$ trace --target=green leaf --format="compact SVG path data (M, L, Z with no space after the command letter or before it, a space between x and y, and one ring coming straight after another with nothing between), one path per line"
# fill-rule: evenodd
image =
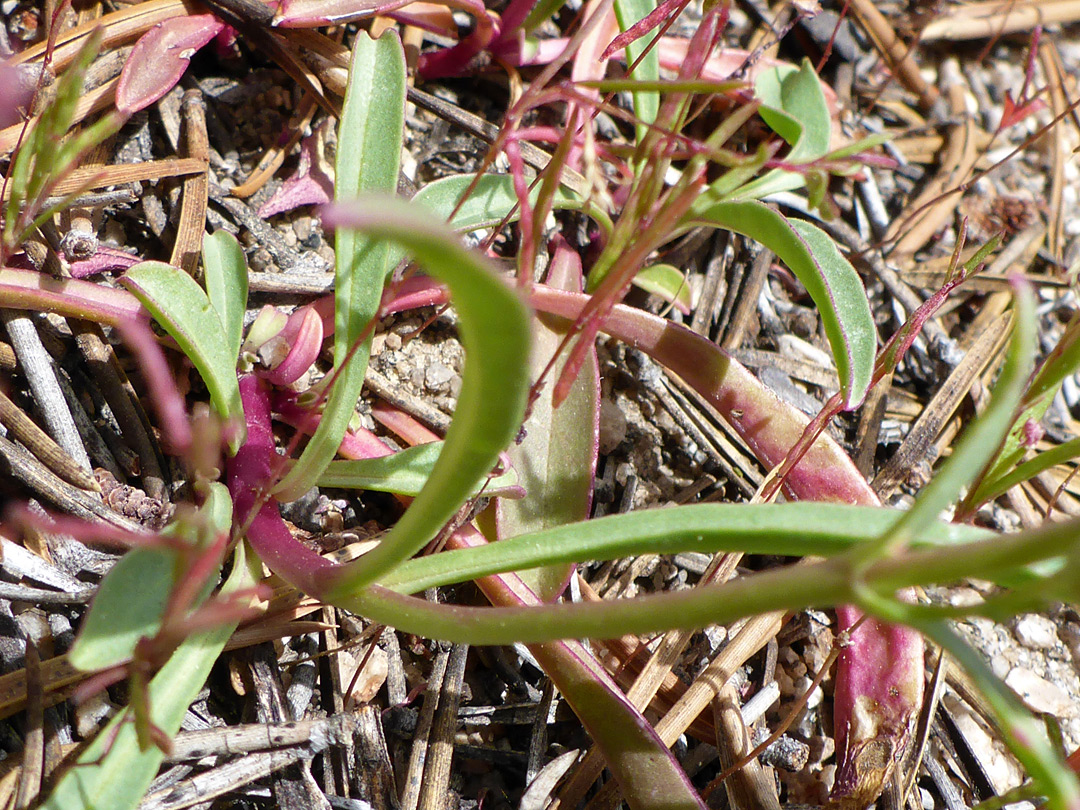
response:
M193 363L205 382L214 408L223 418L234 423L238 430L231 443L233 453L243 441L243 413L236 373L237 352L233 352L218 315L203 289L186 273L165 263L152 261L138 264L127 271L121 281L155 318Z
M756 95L763 100L758 114L792 147L784 162L795 164L811 162L827 155L831 134L831 119L820 81L810 61L805 58L799 69L789 65L762 72L756 83ZM801 173L775 169L757 180L749 182L733 193L734 199L758 199L778 192L801 188L806 182Z
M331 389L318 427L297 463L273 491L280 501L294 500L310 489L337 451L352 416L362 388L370 351L371 334L365 334L378 312L384 281L392 266L391 246L384 241L365 237L350 229L339 229L336 234L334 362L337 376ZM392 31L373 41L364 31L359 33L354 44L343 113L339 125L334 197L338 202L352 200L362 193L377 192L394 193L397 187L404 129L405 81L405 60L401 43Z
M428 480L443 449L444 442L432 442L402 450L393 454L377 458L350 460L335 460L330 463L319 479L319 486L369 490L393 493L412 497L418 495ZM510 470L501 475L482 480L470 495L489 493L517 484L516 471Z
M157 747L141 750L130 708L115 717L80 755L76 766L69 768L43 806L43 810L135 810L157 773L165 755ZM148 690L151 721L168 735L175 735L188 708L203 686L214 663L237 626L231 622L185 640L151 681ZM256 556L246 552L242 543L235 552L231 574L222 589L222 595L249 587L258 581L261 573ZM223 485L214 484L224 497L229 497Z
M583 523L562 526L469 549L446 551L406 562L378 582L385 587L403 593L414 593L433 587L527 567L615 559L644 554L673 554L691 551L710 553L740 551L749 554L832 557L876 540L898 521L902 515L898 510L827 503L795 502L787 504L736 505L730 504L700 504L648 510L608 516ZM994 534L987 530L936 521L918 538L917 547L952 545L988 539ZM1030 580L1033 574L1017 571L1015 582Z
M72 666L83 671L101 670L129 661L140 638L156 635L176 575L177 555L176 550L160 547L132 549L118 560L103 580L69 656Z
M827 234L808 222L788 219L764 204L756 201L716 203L692 212L684 224L709 225L740 233L761 243L774 252L802 282L817 306L836 362L845 408L854 408L862 401L869 385L875 360L877 335L866 294L858 275Z
M684 274L672 265L660 263L643 269L632 280L634 285L648 292L659 296L673 305L684 314L690 314L693 305L692 291Z
M495 504L496 535L500 540L586 520L591 504L598 450L599 373L595 349L591 349L564 402L557 409L553 404L553 386L549 384L539 390L532 401L522 437L508 448L507 454L528 496L517 500L502 499ZM549 316L537 316L533 322L533 345L526 372L530 381L539 379L547 368L550 381L560 378L567 356L564 352L548 370L548 364L561 348L570 322ZM572 569L564 564L517 571L522 579L544 602L554 598L565 588ZM580 290L581 281L580 262L564 243L555 249L547 281L556 288Z
M648 130L647 125L655 122L659 109L660 99L659 92L643 89L633 91L634 112L639 121L636 125L638 143ZM614 11L621 31L625 31L644 18L656 8L655 0L614 0ZM657 81L660 77L659 53L657 47L651 47L634 70L629 75L631 79L647 81ZM651 43L652 36L646 35L629 44L626 50L627 65L632 65Z
M1015 300L1016 312L1014 331L1007 359L993 389L993 397L985 411L968 424L949 456L926 486L922 488L913 506L893 528L876 544L865 552L864 561L905 547L910 543L948 507L972 481L979 471L994 458L1012 423L1032 369L1036 344L1036 319L1034 298L1029 287L1017 288Z
M227 340L227 349L234 357L238 357L243 338L243 323L247 305L248 289L248 270L243 250L234 236L223 230L204 236L202 255L208 299L216 312Z
M468 232L497 225L509 217L508 221L516 221L519 217L518 200L511 175L487 174L481 177L472 191L451 218L452 213L473 182L475 174L453 175L430 183L416 193L412 200L430 209L459 232ZM612 226L610 218L565 186L559 186L553 199L553 208L563 210L578 210L591 216L610 234ZM530 190L530 201L535 205L540 191L538 186Z
M1056 395L1065 377L1075 372L1080 365L1080 316L1074 316L1056 346L1045 359L1032 380L1009 433L999 451L990 470L972 493L965 499L965 503L973 507L990 499L993 492L1002 492L1002 484L1016 465L1020 463L1027 451L1023 441L1024 425L1029 421L1040 422Z
M467 357L456 411L439 458L424 489L377 548L340 571L330 587L339 596L377 578L416 552L439 531L496 463L499 455L519 431L525 408L528 383L522 364L529 350L529 321L526 308L516 292L505 284L483 259L464 248L453 233L432 219L424 209L392 198L364 197L347 207L338 205L334 213L339 234L350 227L363 228L371 239L391 239L403 245L425 271L448 286L459 320L459 332Z

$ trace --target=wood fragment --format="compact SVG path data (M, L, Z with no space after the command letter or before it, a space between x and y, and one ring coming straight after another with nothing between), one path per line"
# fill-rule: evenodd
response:
M103 329L99 324L71 319L69 323L77 345L94 379L119 426L123 436L135 451L139 459L141 483L148 497L168 502L167 480L163 472L163 457L157 444L149 418Z
M44 693L41 677L41 662L37 648L32 639L26 638L25 666L27 695L27 713L21 771L14 806L15 810L27 810L35 803L41 790L44 765Z
M100 487L91 472L78 463L0 390L0 423L38 459L50 470L68 483L85 490L100 492Z
M451 806L450 783L451 767L454 748L454 735L457 729L457 716L460 703L465 666L468 654L468 645L455 644L451 648L438 698L438 704L432 724L427 757L424 768L418 810L448 810Z
M851 0L851 10L854 18L863 28L876 48L902 83L919 97L919 105L926 111L930 110L939 98L939 92L922 77L913 52L897 35L887 18L878 10L877 5L873 0Z
M440 646L435 654L424 697L423 703L414 734L412 747L400 803L402 810L417 810L421 794L424 772L429 749L433 724L439 696L448 666L450 653L448 648Z
M200 90L186 90L181 104L185 149L189 158L203 163L203 170L188 177L183 182L182 201L170 263L190 275L195 274L201 255L208 200L208 185L209 145L206 127L206 109Z
M1080 20L1080 3L1075 0L1047 0L1029 1L1007 0L983 0L983 2L971 2L956 6L949 10L938 14L922 31L920 39L925 42L940 40L958 41L988 38L996 38L1009 34L1033 29L1037 25L1045 26L1057 23L1068 23Z
M0 309L0 319L4 322L21 367L33 393L35 402L48 433L70 458L87 473L91 473L91 465L80 436L59 386L54 362L42 343L33 319L24 312ZM96 484L89 489L97 492Z
M937 454L932 445L943 426L952 416L976 379L1003 349L1012 317L1010 312L997 318L991 327L978 334L978 339L939 389L911 429L901 446L874 479L872 485L884 503L911 477L912 470L922 469L936 460Z
M722 767L727 768L746 757L752 748L749 732L741 716L738 698L735 688L728 682L712 701L718 753ZM730 776L725 782L730 806L742 810L779 810L780 806L774 780L755 757Z

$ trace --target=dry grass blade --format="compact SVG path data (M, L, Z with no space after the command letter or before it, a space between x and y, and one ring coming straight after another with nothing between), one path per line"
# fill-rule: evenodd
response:
M1076 0L985 0L961 5L948 12L939 15L923 29L921 36L922 41L949 40L958 41L974 39L994 38L1013 33L1030 30L1037 25L1049 25L1057 23L1069 23L1080 19L1080 3Z
M111 107L114 103L115 91L119 79L112 79L96 88L85 93L78 99L73 116L73 123L78 123L93 113L102 111ZM0 158L8 156L15 148L23 136L24 124L20 123L0 130ZM33 126L37 119L36 115L29 120L29 126Z
M928 111L938 100L940 92L923 78L913 52L897 35L887 18L878 10L877 5L873 0L852 0L851 9L854 16L867 33L875 47L890 66L899 80L909 89L918 95L921 108Z
M961 122L950 129L945 154L941 156L939 171L918 196L908 204L905 215L895 221L886 238L893 242L892 255L909 256L924 246L938 230L950 222L962 195L957 187L971 179L973 171L980 155L977 145L977 125L966 109L964 83L957 64L953 61L946 61L942 72L949 76L947 96L950 114Z
M1050 40L1040 42L1038 58L1048 82L1050 103L1055 122L1047 137L1051 146L1052 171L1049 197L1047 203L1049 211L1048 224L1048 236L1050 253L1059 264L1063 264L1065 214L1063 201L1065 188L1065 165L1070 153L1066 139L1066 127L1062 118L1068 107L1068 95L1065 85L1067 76L1056 45Z
M1004 349L1011 322L1011 312L1000 316L986 329L979 332L976 341L924 410L897 451L873 480L873 488L884 501L888 500L898 488L911 478L913 471L929 470L937 455L932 443L959 406L975 381Z
M74 170L65 178L57 183L53 191L55 196L64 196L84 190L98 189L135 182L150 181L196 174L206 171L206 161L193 158L174 158L135 164L120 164L82 167ZM8 199L5 193L3 200Z
M184 93L181 109L185 136L185 146L188 158L203 163L203 170L184 179L180 217L169 263L194 276L200 259L204 234L208 199L208 186L207 169L209 161L209 145L206 128L206 113L205 104L200 90L189 90Z
M100 487L91 473L77 462L2 392L0 392L0 422L44 464L53 472L66 481L82 489L100 493Z

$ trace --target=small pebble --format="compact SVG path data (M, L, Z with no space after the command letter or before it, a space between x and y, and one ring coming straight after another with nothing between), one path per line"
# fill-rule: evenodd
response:
M1018 641L1024 646L1030 649L1050 649L1058 645L1058 637L1055 623L1046 617L1036 614L1027 614L1020 617L1016 622L1014 628L1014 633Z
M431 391L440 391L448 388L450 381L454 375L454 371L439 361L434 361L428 365L424 373L424 382L427 389Z
M1014 667L1005 679L1006 684L1015 691L1028 707L1034 711L1048 713L1056 717L1065 717L1074 713L1075 709L1068 695L1059 687L1029 670L1022 667Z
M627 419L617 404L610 400L603 399L600 406L599 423L599 451L604 454L612 453L618 445L622 443L626 436L627 430Z

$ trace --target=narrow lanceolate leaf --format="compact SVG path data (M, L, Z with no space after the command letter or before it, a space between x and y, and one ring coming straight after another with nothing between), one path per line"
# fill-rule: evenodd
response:
M186 70L192 56L225 28L225 24L212 14L196 14L177 17L157 24L139 39L125 63L116 91L116 108L123 113L133 113L143 109L161 98L176 85Z
M226 337L228 351L234 358L238 357L243 337L243 323L247 305L248 285L248 270L243 250L234 236L226 231L220 230L204 238L202 253L207 296L219 319Z
M391 266L392 254L388 242L369 238L347 227L336 233L334 380L318 428L298 461L274 491L278 500L293 500L308 491L335 454L347 428L362 388L370 350L370 326L377 314L383 285ZM361 31L354 45L344 109L338 130L335 198L340 202L353 200L362 193L379 192L393 194L397 186L403 139L405 92L405 61L401 43L391 31L375 41Z
M382 457L347 460L336 460L330 463L319 479L319 486L379 491L412 497L418 495L429 479L443 447L443 442L432 442L402 450ZM500 475L481 481L473 494L498 495L513 489L520 491L517 485L518 475L512 469Z
M628 64L633 64L645 53L629 76L636 80L651 81L659 79L659 54L656 48L646 49L650 44L651 37L644 37L631 42L626 49L626 59ZM656 7L654 0L614 0L614 11L621 30L625 32L637 23L645 19ZM634 113L639 121L637 136L639 143L647 130L647 126L655 121L659 108L659 92L636 89L633 94Z
M157 747L141 750L130 708L116 716L81 754L76 765L68 770L42 807L46 810L135 810L159 770L164 754ZM153 724L170 736L176 733L185 714L205 682L213 665L237 625L229 623L191 637L185 641L152 679L148 689L150 717ZM253 555L245 554L242 544L234 555L232 572L222 589L223 595L251 586L259 579L259 569L250 565Z
M519 500L501 500L495 503L496 532L499 540L585 520L591 507L598 450L599 409L599 371L594 347L564 401L556 409L552 400L552 385L545 384L532 401L522 440L512 444L507 453L528 496ZM532 349L527 371L530 380L539 380L563 341L570 322L538 315L534 320ZM582 282L580 259L561 238L554 249L546 281L555 287L580 291ZM524 582L544 601L557 597L567 585L573 567L565 564L518 571ZM564 354L550 370L548 380L558 379L566 359Z
M493 174L484 174L474 185L475 174L454 175L427 184L413 197L413 201L431 209L444 221L448 221L458 231L465 232L494 226L505 220L514 222L521 214L511 175ZM553 209L581 210L593 217L610 233L612 225L606 215L592 207L576 193L564 186L559 186L552 200ZM540 191L539 185L530 191L530 201L535 205Z
M761 243L773 251L800 280L817 305L836 363L846 409L854 409L863 400L871 379L876 353L876 332L865 291L857 273L828 236L814 225L803 221L789 220L765 204L753 201L715 203L692 212L687 221L694 224L714 226L740 233Z
M692 291L684 274L675 267L668 264L655 264L640 271L633 279L633 284L641 289L659 296L673 305L686 316L691 312L693 305Z
M456 411L440 457L425 488L378 547L334 576L327 584L340 596L375 579L420 550L456 512L481 479L487 475L520 428L526 405L528 380L521 367L529 351L529 321L527 307L483 259L464 248L451 230L433 221L423 209L389 198L371 196L327 211L325 219L336 226L339 234L349 228L362 229L369 239L393 240L403 245L426 272L447 284L460 321L459 331L467 359Z
M819 159L828 153L831 134L831 119L820 81L811 63L805 59L800 67L784 66L765 71L758 77L755 87L757 97L761 99L760 115L791 147L784 161L795 165ZM801 188L806 183L805 174L776 168L759 179L746 183L731 196L737 199L758 199L778 192Z
M243 413L235 370L237 357L232 351L218 315L203 289L189 276L168 264L157 262L144 262L130 269L121 280L177 343L199 371L208 389L213 407L225 419L235 423L239 430L243 424ZM232 440L234 450L244 438L241 434Z
M83 671L97 671L129 661L140 638L153 636L158 631L167 600L176 576L178 551L163 547L134 548L116 562L102 582L69 656L72 666Z

